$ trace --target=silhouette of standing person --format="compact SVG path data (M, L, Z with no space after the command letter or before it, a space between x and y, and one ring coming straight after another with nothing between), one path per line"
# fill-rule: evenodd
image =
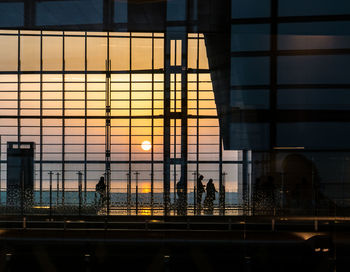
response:
M177 201L176 206L178 215L185 215L186 212L185 211L186 206L185 199L185 184L182 177L181 177L179 181L176 185L176 189L178 198Z
M198 179L197 180L197 191L196 200L197 208L197 212L200 213L201 209L202 196L205 191L205 188L202 182L203 178L203 175L199 175Z
M206 190L207 192L206 197L204 202L205 206L207 209L208 214L213 214L214 203L213 203L215 199L215 193L217 192L215 188L215 186L213 182L213 179L209 179L209 180L206 186Z
M99 194L99 198L98 203L100 207L103 206L104 203L106 198L106 185L104 181L104 177L102 176L101 176L98 183L96 185L96 192Z

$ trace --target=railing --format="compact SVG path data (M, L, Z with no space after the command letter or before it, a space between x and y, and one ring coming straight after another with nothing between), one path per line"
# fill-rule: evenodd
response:
M106 201L108 196L103 197L92 187L84 189L81 185L76 188L66 188L62 191L51 185L48 189L29 191L24 194L24 199L18 197L23 195L20 191L13 195L13 191L10 197L5 189L0 190L0 205L1 213L6 214L16 213L29 214L47 214L51 215L66 214L76 214L81 215L85 214L96 215L163 215L164 211L163 192L163 188L153 188L152 193L150 188L146 187L126 189L128 188L110 188L109 201ZM211 211L208 213L204 203L205 194L203 195L202 206L200 210L196 207L194 190L189 189L187 195L186 215L192 215L211 214L216 215L223 214L219 206L219 194L216 192L216 197L212 204ZM238 206L237 192L225 192L225 212L234 215L238 215L242 209ZM169 215L183 215L185 212L179 212L179 198L176 193L170 192L170 203L171 209ZM14 204L9 197L16 198L16 194L18 198L18 205ZM107 208L107 202L110 204Z
M219 193L216 193L215 200L208 204L205 200L205 193L200 204L196 200L194 189L189 189L187 193L187 198L172 192L170 194L170 210L164 211L165 206L163 200L163 189L161 188L134 187L129 189L111 187L109 194L109 201L107 201L107 196L102 196L92 187L84 187L80 186L73 188L66 188L63 190L52 185L42 190L24 191L23 193L20 188L16 193L13 189L10 193L4 187L0 192L0 214L4 215L9 214L31 215L32 214L43 214L51 216L56 215L173 215L185 215L189 216L194 215L231 215L288 216L292 215L303 216L346 216L350 215L350 209L338 206L334 203L329 202L321 203L322 201L316 203L320 206L312 205L308 208L295 206L281 206L279 199L274 199L274 201L267 199L252 200L248 205L240 205L237 192L225 191L224 206L219 200Z

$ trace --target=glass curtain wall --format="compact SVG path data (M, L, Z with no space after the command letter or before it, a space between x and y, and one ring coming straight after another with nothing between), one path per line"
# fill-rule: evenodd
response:
M111 208L113 213L138 204L139 214L148 214L162 207L164 99L164 33L117 33L95 32L29 31L0 31L0 95L1 175L1 190L6 191L6 145L8 141L36 142L35 165L35 201L38 206L47 205L50 176L53 184L53 202L65 205L76 204L80 172L83 203L89 204L96 200L95 186L101 176L106 175L106 160L110 161L110 174ZM193 193L197 174L205 175L204 183L211 177L218 191L219 175L225 175L227 207L237 204L237 171L239 162L235 151L224 151L220 139L219 125L203 35L199 34L188 34L188 184L189 206L194 205ZM181 157L181 120L174 119L171 123L171 157L175 159ZM172 73L171 80L171 112L181 111L181 76ZM175 163L171 168L171 202L176 203L175 188L181 174ZM181 44L175 41L172 45L171 62L177 62L176 51ZM5 204L6 198L3 191L1 202Z

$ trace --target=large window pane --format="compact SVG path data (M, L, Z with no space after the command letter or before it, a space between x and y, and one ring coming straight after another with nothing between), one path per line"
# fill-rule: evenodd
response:
M65 37L65 70L84 70L85 68L85 38L83 37Z
M320 110L350 110L350 91L343 89L282 89L278 91L278 108L283 109L297 109Z
M0 49L1 47L0 54L0 70L3 71L15 71L17 70L18 62L18 40L16 36L0 36Z
M269 107L269 90L232 90L231 93L231 106L236 108L245 109L268 109Z
M231 25L231 52L238 51L242 51L263 50L269 50L270 42L270 26L265 24L258 25L252 24L254 25L248 24L250 25Z
M131 52L132 60L132 69L135 70L151 69L152 67L152 39L148 38L133 38L132 41L132 54Z
M348 74L350 66L350 56L346 55L342 56L334 55L329 56L284 56L278 58L278 83L283 84L343 84L350 83L350 78Z
M270 14L270 0L232 0L231 3L231 12L232 18L242 18L261 17L268 17Z
M350 2L347 0L307 0L309 1L301 0L296 0L292 1L288 0L279 0L279 16L294 16L317 15L329 15L342 14L346 14L350 13Z
M21 70L24 71L36 71L40 70L40 37L38 36L21 36L21 53L20 51L21 59Z
M111 69L114 71L128 71L130 68L130 38L128 37L122 38L110 38L109 43L110 43L109 47L109 51L111 62Z
M1 16L0 17L0 24L2 27L6 27L23 26L24 22L24 3L6 3L1 2L0 5Z
M44 36L43 39L43 70L48 71L55 71L62 70L63 56L63 46L62 37L52 37Z
M90 70L106 70L107 50L107 39L103 37L88 37L87 40L87 69Z
M279 24L278 31L279 29L278 43L279 49L285 50L322 49L327 49L350 48L350 40L349 36L350 32L350 22L346 21L347 22L322 22L300 23L291 23Z
M265 57L235 57L231 59L231 85L250 85L269 84L269 58Z
M101 24L103 20L103 0L72 0L70 1L64 1L63 3L59 1L49 2L36 2L36 23L39 25L60 25L64 24L68 25L81 24Z
M278 146L287 147L285 146L298 147L302 147L306 149L311 148L315 149L320 148L324 149L327 148L350 148L350 143L348 139L350 138L350 123L338 122L331 123L327 122L323 123L309 122L301 122L299 123L282 123L277 125L277 142Z

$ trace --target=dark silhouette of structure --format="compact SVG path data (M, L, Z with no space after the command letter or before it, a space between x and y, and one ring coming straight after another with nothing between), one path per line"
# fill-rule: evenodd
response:
M8 142L7 145L7 206L11 208L19 209L20 208L22 212L26 207L30 207L33 203L34 177L34 163L35 143L31 142Z

